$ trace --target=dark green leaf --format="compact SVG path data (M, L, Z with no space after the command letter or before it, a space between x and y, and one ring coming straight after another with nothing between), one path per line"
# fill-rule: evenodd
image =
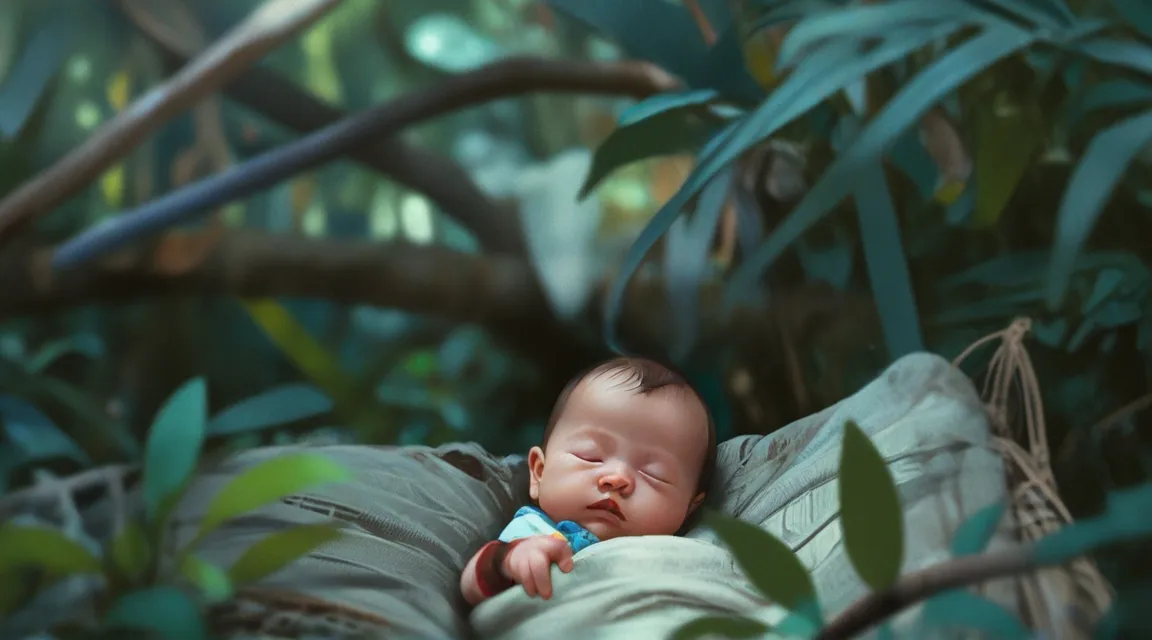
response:
M916 123L939 101L969 79L999 60L1018 51L1032 42L1034 37L1033 33L1007 26L995 26L968 40L927 66L901 89L870 122L851 147L834 161L796 209L777 228L753 256L741 265L733 276L725 298L726 307L730 308L749 291L753 291L762 274L778 256L841 201L856 184L863 169L876 164L886 149L905 131Z
M18 450L16 458L25 463L40 462L56 458L67 458L86 466L91 465L90 457L47 416L30 404L15 396L7 394L0 394L0 425L11 446Z
M162 406L153 423L147 439L143 473L143 494L148 516L153 521L159 516L162 505L179 491L194 472L205 436L207 414L206 382L201 378L196 378L182 385Z
M237 586L247 585L258 581L278 571L293 561L309 553L318 547L334 540L342 534L334 525L323 524L300 525L273 533L263 538L248 548L228 571L228 578Z
M958 528L953 537L951 548L951 553L955 557L980 553L985 550L995 533L1003 516L1005 506L1002 502L996 502L979 510L963 522Z
M615 333L615 325L627 284L647 253L667 230L686 204L721 170L759 142L815 107L850 83L872 71L892 63L918 48L958 31L962 25L958 24L938 28L898 31L891 40L862 53L857 42L835 42L821 48L808 58L750 115L730 124L710 141L698 155L698 164L678 193L659 209L628 251L609 292L605 311L603 333L610 348L620 352Z
M947 628L985 632L979 637L986 638L998 638L1002 640L1027 640L1033 636L1018 617L994 602L965 590L953 590L938 595L926 601L922 615L922 623L932 630Z
M1074 126L1088 114L1095 110L1145 105L1152 104L1152 84L1135 82L1127 79L1112 79L1092 85L1080 99L1075 102L1068 116L1069 124Z
M1104 513L1096 517L1077 521L1036 542L1033 553L1036 562L1043 565L1060 565L1112 543L1152 537L1152 518L1148 517L1152 510L1152 483L1145 483L1109 493Z
M71 19L63 18L54 20L30 31L31 37L16 66L0 86L0 140L17 136L29 120L50 82L77 44L75 36L76 26Z
M105 618L104 625L112 628L127 629L155 633L166 640L207 640L207 631L204 619L196 604L186 595L176 587L162 586L130 593L118 599Z
M680 217L669 231L664 252L664 269L675 333L671 350L673 360L681 361L688 356L695 341L698 322L698 300L699 288L707 270L713 240L732 182L732 172L722 172L704 189L692 219Z
M185 554L182 559L180 566L180 572L191 584L195 585L209 603L220 603L232 597L233 587L228 575L225 571L218 567L202 560L191 554Z
M209 423L208 432L210 436L229 436L257 431L329 413L333 407L333 401L316 386L302 383L285 385L236 403L214 416Z
M1099 326L1105 328L1114 328L1137 322L1143 317L1144 313L1142 305L1135 302L1123 300L1112 300L1103 304L1100 308L1093 311L1091 315L1092 321Z
M1132 40L1122 40L1106 38L1098 38L1079 44L1079 50L1090 57L1107 64L1124 67L1148 75L1152 75L1152 48L1140 42Z
M311 453L299 453L270 459L248 469L235 478L218 493L208 507L201 521L195 540L199 539L228 520L276 501L284 497L324 483L345 481L350 477L349 472L342 466L326 457Z
M818 624L823 619L815 588L808 571L787 545L754 525L710 510L705 517L705 524L712 528L729 548L741 570L756 589L778 604Z
M681 92L671 92L658 94L645 99L624 110L619 117L617 125L623 127L637 124L652 117L671 111L677 111L689 107L699 107L707 104L717 99L718 95L714 89L701 89Z
M1111 4L1117 9L1126 21L1127 21L1146 38L1152 39L1152 5L1142 0L1117 0Z
M102 569L101 561L81 545L65 536L61 531L48 527L5 524L0 526L0 574L6 574L14 568L25 566L41 567L56 575L100 573Z
M144 528L137 523L131 521L126 523L120 532L113 537L110 548L111 560L117 571L130 581L134 582L143 577L151 562L152 548Z
M1096 135L1086 149L1071 177L1057 216L1056 231L1047 289L1047 298L1050 309L1057 307L1063 298L1076 261L1111 193L1136 155L1152 138L1152 109L1110 127Z
M634 162L653 157L685 152L699 147L704 141L709 131L709 125L699 119L695 119L684 108L659 112L628 125L617 127L595 151L591 168L578 196L583 199L608 176L618 169Z
M1105 303L1119 288L1124 281L1125 275L1122 271L1112 268L1105 268L1098 273L1092 291L1082 307L1082 313L1087 315Z
M1005 108L994 99L979 108L976 121L977 135L977 156L975 160L976 200L972 223L975 228L991 228L997 223L1003 210L1007 206L1040 147L1045 134L1039 105L1033 100L1026 99Z
M897 140L890 153L890 157L894 165L911 180L924 200L930 200L935 193L938 180L939 172L931 156L921 141L918 129L910 129Z
M661 0L632 0L626 3L615 0L547 0L547 4L562 13L581 22L604 38L616 42L630 57L653 62L673 74L688 79L694 78L707 52L707 47L697 25L684 7Z
M96 360L102 357L105 352L103 341L98 335L91 333L81 333L71 337L54 341L46 345L24 364L27 369L34 372L42 372L62 357L71 353L75 353L83 355L90 359Z
M755 638L765 633L769 630L766 625L758 621L747 618L719 616L705 616L691 621L676 630L671 640L694 640L698 638L714 635L732 639Z
M917 308L897 216L882 165L878 164L864 170L855 192L861 237L871 287L879 314L889 358L895 359L924 349Z
M896 488L887 466L870 439L854 421L848 421L845 426L838 484L844 547L853 566L860 578L875 591L881 591L891 586L899 577L903 561L903 517Z
M820 12L808 15L788 31L777 57L777 66L782 69L790 68L798 55L821 43L835 39L884 37L897 28L906 27L911 23L956 22L965 19L972 22L981 18L977 12L962 3L941 2L935 3L926 3L919 0L891 0L881 4L834 6Z
M742 103L755 104L764 98L765 92L749 71L742 46L743 43L736 28L730 27L723 32L708 52L696 81L691 83L694 86L710 87L715 89L726 98Z

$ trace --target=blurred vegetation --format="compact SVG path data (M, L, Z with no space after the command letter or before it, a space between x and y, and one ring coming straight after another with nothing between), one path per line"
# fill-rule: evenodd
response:
M925 349L950 357L1021 315L1033 319L1027 344L1038 378L1053 469L1064 500L1076 517L1101 511L1107 491L1147 481L1152 454L1147 418L1152 333L1149 172L1152 168L1152 15L1140 3L1083 0L886 3L887 15L857 2L663 2L493 0L345 1L258 63L264 83L245 76L163 124L95 180L0 242L0 485L10 490L32 484L38 469L60 476L111 463L141 462L148 430L166 400L191 378L207 381L206 454L283 442L438 443L471 440L498 454L521 453L540 436L553 397L570 373L622 345L674 360L696 381L716 412L721 436L768 432L843 398L906 352ZM0 10L0 195L12 193L126 112L194 54L225 35L260 4L255 0L173 0L102 2L7 0ZM517 56L609 65L632 59L651 60L684 84L668 91L649 67L594 91L558 71L551 91L509 90L489 99L443 99L436 113L391 139L370 141L332 162L285 173L280 183L209 208L178 232L132 239L129 247L54 276L41 249L145 211L150 202L303 141L302 133L254 104L356 113L414 96L432 105L439 87ZM1112 579L1144 579L1148 567L1118 556L1103 563ZM895 56L875 66L876 40L887 28ZM989 365L990 347L964 361L973 376ZM812 27L783 37L801 16Z

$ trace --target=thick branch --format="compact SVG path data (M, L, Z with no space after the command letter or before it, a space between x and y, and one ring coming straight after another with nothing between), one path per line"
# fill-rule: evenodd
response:
M116 162L136 148L149 134L249 67L337 5L342 0L268 0L244 21L170 79L138 99L81 145L0 202L0 244L9 239L17 228L37 216L47 213L89 184Z
M902 576L892 587L884 591L872 593L851 605L824 627L817 636L817 640L839 640L855 637L911 606L945 591L977 585L994 579L1018 575L1036 568L1030 545L977 555L964 556Z
M408 144L398 136L372 141L367 139L349 150L351 157L403 185L428 197L442 211L473 233L481 245L490 252L524 253L524 243L513 208L496 203L480 189L464 169L448 157ZM228 96L274 121L297 132L307 134L337 122L346 117L345 113L322 102L270 69L254 66L225 88ZM166 65L173 69L179 68L198 53L198 47L186 32L165 23L157 12L155 3L143 0L120 0L123 11L135 25L163 54Z
M292 176L343 155L365 139L394 134L411 125L476 104L530 92L547 92L647 96L676 86L675 78L647 63L593 63L512 57L472 72L454 77L419 93L410 94L385 105L358 114L221 173L174 192L83 233L60 248L54 258L54 266L66 270L119 247L266 188Z

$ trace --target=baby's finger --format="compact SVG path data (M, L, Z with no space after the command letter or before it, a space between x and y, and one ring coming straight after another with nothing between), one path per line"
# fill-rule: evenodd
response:
M551 586L550 571L552 563L550 558L542 557L532 564L532 573L537 591L544 599L549 599L552 592Z
M537 588L532 570L531 558L526 558L518 563L517 577L521 585L529 597L534 597L537 593Z

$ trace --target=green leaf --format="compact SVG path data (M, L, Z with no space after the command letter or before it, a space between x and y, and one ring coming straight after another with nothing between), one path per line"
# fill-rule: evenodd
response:
M194 540L198 540L228 520L288 496L323 483L346 481L351 474L342 466L326 457L311 453L299 453L271 459L249 468L235 478L217 494L206 510Z
M652 117L673 111L681 111L687 108L697 108L714 101L719 97L715 89L704 89L675 92L660 93L642 100L624 110L619 117L617 124L620 128L637 124Z
M1146 75L1152 75L1152 48L1145 44L1134 40L1122 40L1107 38L1097 38L1087 42L1081 43L1078 48L1082 53L1103 63L1127 68Z
M1042 115L1035 99L1023 99L1017 104L1002 105L994 98L978 108L976 121L977 137L977 156L975 160L976 200L972 223L975 228L986 229L995 226L1003 210L1007 206L1030 165L1044 138Z
M1126 79L1111 79L1093 85L1086 91L1082 97L1073 104L1068 117L1069 124L1075 126L1088 114L1096 110L1138 106L1152 104L1152 85L1145 83L1141 83Z
M579 193L581 199L585 198L604 180L612 173L627 165L647 158L684 152L698 147L704 142L711 126L693 116L685 107L661 112L633 123L619 126L598 146L594 154L591 168Z
M957 529L954 535L951 546L951 552L954 557L981 553L988 545L995 533L1003 516L1005 505L1001 502L996 502L979 510L963 522Z
M164 504L179 492L194 472L203 444L207 419L206 382L201 378L196 378L182 385L161 407L153 423L147 439L143 472L143 495L148 516L151 521L156 521Z
M1104 514L1096 517L1075 522L1036 542L1033 551L1035 561L1042 565L1060 565L1112 543L1133 540L1152 538L1152 518L1148 517L1152 510L1152 482L1134 486L1108 493Z
M62 17L51 19L30 32L29 41L16 65L0 87L0 140L7 140L19 135L30 119L38 104L45 95L46 90L64 62L77 46L77 26L74 21Z
M733 276L725 296L725 306L730 309L750 291L755 290L761 274L790 246L843 199L859 180L863 169L876 164L884 151L938 102L968 80L1001 59L1018 51L1032 42L1035 37L1031 32L1004 25L989 28L960 45L927 66L901 89L872 120L850 148L832 163L793 213L780 223L775 231L748 260L741 265Z
M982 631L981 638L998 638L1002 640L1027 640L1033 636L1018 617L995 602L965 590L951 590L935 596L927 601L924 606L921 623L933 631L945 628L969 631ZM925 634L925 637L934 637L934 634Z
M581 22L604 38L616 42L630 57L653 62L674 75L684 78L693 78L709 50L694 20L684 7L661 0L632 0L626 3L615 0L547 0L547 4L563 14Z
M228 577L237 586L254 583L278 571L293 561L309 553L316 548L340 537L341 533L335 526L327 524L309 524L297 526L273 533L250 546L228 570Z
M724 543L728 546L741 570L756 589L773 601L790 610L800 614L818 625L823 618L816 591L808 571L790 548L781 541L752 524L710 510L704 517L705 524L714 530Z
M151 543L144 529L140 524L131 521L126 523L122 530L113 537L110 548L112 564L121 574L131 582L135 582L142 578L150 565L152 556Z
M685 624L674 632L671 640L694 640L698 638L714 635L736 639L755 638L765 633L769 630L768 626L761 622L748 618L720 616L704 616L693 620Z
M308 384L287 384L236 403L213 417L209 424L208 433L213 436L235 435L257 431L329 413L333 406L331 399L316 387Z
M13 395L0 393L0 427L15 450L15 458L22 463L42 462L57 458L65 458L89 467L92 463L87 454L47 416L31 404Z
M699 289L709 264L710 249L733 181L733 172L726 171L717 176L704 190L691 219L679 218L669 231L664 252L664 272L671 310L674 333L671 356L674 361L680 362L687 358L695 341L699 315L698 305Z
M894 359L924 349L917 307L897 216L883 167L879 164L865 170L855 192L861 237L871 287L879 314L889 358Z
M205 621L198 607L188 596L175 587L163 586L130 593L118 599L106 616L104 623L107 627L127 629L155 633L167 640L206 640L208 636Z
M1062 301L1077 259L1109 197L1136 155L1152 138L1152 109L1144 113L1125 120L1104 130L1095 136L1084 152L1070 179L1058 212L1055 237L1047 287L1047 301L1050 309L1055 309Z
M835 41L813 53L788 76L753 113L731 123L711 140L698 155L698 164L677 194L661 207L629 249L609 292L604 316L603 333L610 348L620 352L615 333L615 325L628 282L649 251L667 230L687 203L722 169L742 156L746 151L869 72L895 62L913 51L959 30L964 25L956 24L932 29L898 30L891 39L865 52L856 41Z
M196 586L209 603L218 603L228 600L233 595L233 589L231 581L227 573L219 567L206 562L191 554L186 554L181 558L180 572L189 582Z
M52 573L63 575L102 573L101 561L81 545L65 536L61 531L50 527L5 524L0 526L0 574L4 574L17 567L28 566L41 567Z
M1120 0L1111 3L1120 13L1127 22L1128 22L1146 38L1152 39L1152 5L1140 0Z
M898 579L903 561L903 518L897 490L884 460L869 438L855 422L847 421L845 426L838 484L844 546L854 568L863 581L876 591L887 589Z
M104 344L98 335L91 333L81 333L67 338L53 341L42 348L24 364L29 371L42 372L62 357L71 353L77 353L85 356L93 360L97 360L105 354Z

